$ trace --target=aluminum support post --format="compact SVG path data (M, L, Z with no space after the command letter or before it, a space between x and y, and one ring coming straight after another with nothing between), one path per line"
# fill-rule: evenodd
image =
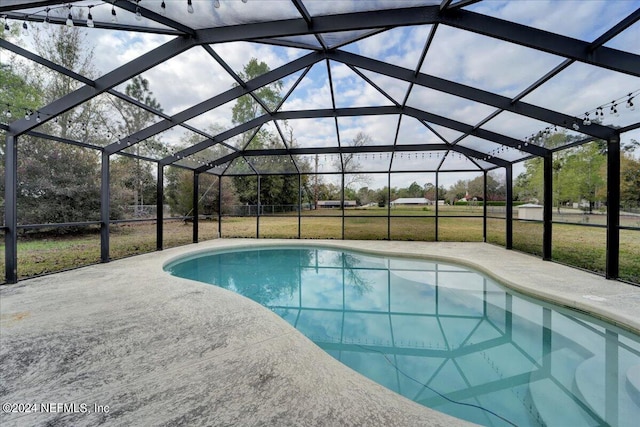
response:
M508 165L505 169L506 169L506 208L505 217L506 225L505 232L506 234L505 239L505 243L506 249L512 249L513 245L513 177L512 166Z
M543 222L543 260L552 260L552 219L553 197L553 156L551 153L544 156L543 165L544 170L543 171L544 177L543 181L544 189Z
M101 187L100 200L101 206L100 210L101 216L101 238L100 242L101 248L101 262L105 263L109 262L110 256L110 157L108 153L103 150L101 158Z
M620 140L619 133L607 141L607 230L606 253L606 279L617 279L619 276L619 256L620 230L619 228L620 222Z
M301 239L301 222L302 202L303 198L302 187L302 181L301 176L298 172L298 184L299 188L298 197L298 239Z
M222 176L221 174L218 178L218 234L217 238L221 238L222 230Z
M345 182L344 175L344 170L341 174L341 202L342 224L342 235L341 237L343 241L345 238L345 195L344 186Z
M5 257L5 279L8 284L16 283L18 279L17 270L17 147L18 137L8 133L6 137L5 156Z
M438 198L439 178L439 172L436 171L435 175L436 195L435 215L434 226L434 240L438 242L438 238L439 212Z
M388 199L387 206L387 223L388 227L387 239L391 241L391 203L390 205L391 199L391 174L392 173L388 172L388 184L387 189L388 187L387 193L388 191L387 198Z
M164 183L164 167L158 162L157 177L157 184L156 188L157 194L157 209L156 244L156 248L158 251L163 250L163 230L164 214L163 210L164 204L164 193L163 189Z
M487 173L485 170L483 173L483 242L487 242Z
M198 243L199 225L199 210L198 208L199 202L198 198L199 194L199 175L201 175L194 170L193 179L193 232L192 239L193 243Z
M256 222L256 238L260 238L260 221L261 199L261 176L257 174L257 201Z

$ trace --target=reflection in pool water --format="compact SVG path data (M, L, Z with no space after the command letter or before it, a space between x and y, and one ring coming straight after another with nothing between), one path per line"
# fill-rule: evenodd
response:
M173 263L166 268L174 275L221 286L253 299L277 313L336 359L373 380L423 405L484 425L554 425L558 426L635 425L640 416L640 344L637 336L583 315L554 307L514 293L479 273L450 264L403 258L389 258L339 250L303 247L269 247L259 249L212 253Z

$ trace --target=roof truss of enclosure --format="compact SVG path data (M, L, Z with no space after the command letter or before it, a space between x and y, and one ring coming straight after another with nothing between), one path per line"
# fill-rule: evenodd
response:
M110 154L130 151L133 145L159 141L166 149L155 160L164 165L175 164L202 172L220 174L277 172L266 164L288 162L291 167L283 173L305 172L304 155L327 154L336 156L336 165L343 165L345 153L377 153L379 162L368 162L371 172L394 170L393 157L405 152L407 158L432 150L439 160L424 166L428 170L492 170L532 156L545 156L552 150L541 145L538 137L550 129L565 129L579 141L608 140L620 131L638 128L637 114L607 115L586 125L587 112L593 120L599 108L626 104L640 89L640 58L637 45L623 40L637 40L640 11L633 2L608 2L616 11L600 22L598 16L590 16L587 28L569 15L555 33L546 23L529 22L520 15L532 4L492 9L492 5L477 1L349 1L273 0L266 11L257 1L204 1L193 1L194 13L188 13L186 1L47 1L7 0L0 7L0 14L9 22L64 24L70 14L76 26L87 26L90 13L95 31L109 30L158 36L166 42L91 80L3 39L1 47L77 80L79 88L35 111L39 121L23 118L3 126L13 135L33 132L43 137L42 124L99 96L116 96L156 115L156 122L127 135L114 136L99 148ZM193 98L181 100L177 106L163 103L164 113L126 96L121 88L134 77L146 72L157 83L170 67L178 65L175 59L207 66L212 72L184 69L179 77L185 87L206 88ZM246 82L238 74L244 64L225 59L234 48L258 55L262 51L272 70ZM589 104L563 89L572 79L582 90L614 81L619 90ZM242 96L251 96L263 111L244 124L230 119L230 106ZM249 137L260 129L269 130L276 140L267 148L255 149ZM260 99L259 90L279 82L284 86L278 103ZM365 146L353 146L352 139L359 130L373 136ZM250 164L250 169L231 166L240 161ZM174 143L189 136L190 146ZM493 63L509 65L503 74ZM513 21L492 15L514 15ZM296 141L287 138L285 123ZM201 78L210 78L211 84L202 86ZM93 145L91 140L70 142Z
M320 155L331 157L324 174L354 172L346 166L351 155L364 157L357 173L426 172L486 172L501 167L507 171L507 192L510 186L512 164L534 157L545 158L545 178L550 178L552 152L598 139L609 142L608 200L619 199L619 161L620 135L640 129L637 112L631 107L640 90L640 9L636 1L490 2L475 0L272 0L114 1L2 0L0 11L4 26L69 25L86 28L99 69L96 77L81 75L35 53L37 49L0 38L0 49L74 79L77 85L68 93L46 105L0 124L7 135L7 183L16 175L9 158L15 155L15 140L26 134L101 150L104 160L115 154L140 155L135 147L162 147L145 157L162 167L171 165L217 175L311 174L312 159ZM152 122L122 136L95 126L96 136L74 141L51 132L45 124L91 101L115 98L130 104L130 108L152 113ZM149 81L163 111L125 95L125 86L141 74ZM7 258L15 258L15 193L15 185L7 187ZM244 121L232 118L232 107L243 97L252 100L256 112ZM246 80L242 69L252 56L267 63L269 70ZM618 247L616 209L608 209L608 247ZM545 147L545 134L561 131L572 137L561 147ZM545 258L550 254L551 205L545 207ZM617 254L612 254L606 275L616 277ZM269 144L252 143L261 130L270 137ZM264 87L280 92L276 99L262 97ZM370 136L362 143L353 143L360 131ZM103 190L108 193L108 171L103 170ZM551 195L551 186L545 184L545 195ZM510 247L509 221L506 247Z

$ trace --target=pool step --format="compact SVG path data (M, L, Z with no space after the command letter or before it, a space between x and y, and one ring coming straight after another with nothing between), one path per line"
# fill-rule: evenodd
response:
M613 381L614 390L607 390L605 380L605 359L603 355L597 355L583 362L577 367L575 377L575 391L592 410L604 419L606 414L611 422L622 427L629 426L636 426L640 417L640 391L637 387L640 383L640 365L635 365L625 370L618 371L617 381ZM610 397L608 410L605 396Z
M636 364L628 369L626 373L626 388L635 404L640 407L640 364Z

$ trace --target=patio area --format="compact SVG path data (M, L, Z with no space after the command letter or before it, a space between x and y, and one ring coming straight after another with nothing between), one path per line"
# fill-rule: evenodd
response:
M332 358L271 311L247 299L223 289L170 276L162 268L165 263L184 254L218 248L282 244L291 245L291 240L219 239L31 279L0 288L1 334L0 341L1 402L33 404L54 403L77 405L60 409L57 413L1 413L3 426L55 424L74 425L177 425L397 425L446 426L467 424L412 402L359 375ZM636 332L640 331L640 288L484 243L377 242L319 240L312 244L405 256L428 257L461 263L489 274L520 291L594 314Z

